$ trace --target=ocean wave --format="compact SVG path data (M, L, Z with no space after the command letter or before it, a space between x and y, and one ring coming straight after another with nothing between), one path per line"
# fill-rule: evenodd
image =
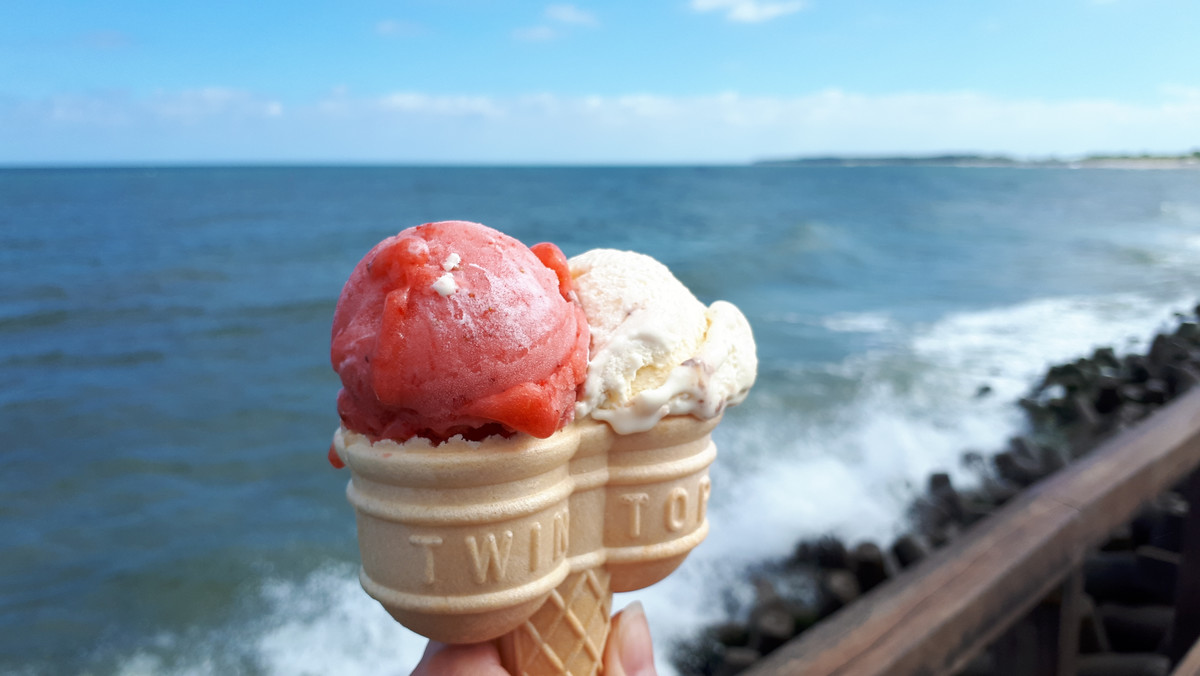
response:
M256 602L265 608L258 617L216 630L204 637L188 637L162 633L149 644L119 659L113 672L119 676L146 676L170 673L179 676L213 676L230 673L252 673L267 676L295 676L407 674L416 666L427 640L397 624L359 585L355 567L344 565L323 567L298 580L269 579L262 584Z
M71 313L66 310L39 310L28 313L0 318L0 333L17 332L61 325L67 323L71 317Z
M335 297L323 298L280 303L266 306L245 306L234 308L228 311L229 315L240 318L248 318L260 322L268 320L293 322L328 321L332 318L336 303Z
M162 361L167 356L160 350L144 350L107 354L71 354L58 349L34 354L16 355L0 361L1 367L80 368L126 367Z
M820 322L821 326L832 332L863 333L883 333L895 331L897 327L896 323L887 313L869 312L860 312L858 313L839 313L823 318Z
M35 284L31 286L21 286L17 285L0 287L0 299L8 301L40 302L65 300L70 296L63 287L55 284Z
M1200 224L1200 204L1180 201L1162 201L1159 206L1159 210L1162 216L1186 223Z
M62 330L83 330L103 326L137 326L169 323L178 319L204 316L207 312L201 307L185 305L158 306L150 303L143 303L138 305L105 307L95 306L72 308L46 308L39 306L27 312L0 317L0 334L33 331L52 328Z

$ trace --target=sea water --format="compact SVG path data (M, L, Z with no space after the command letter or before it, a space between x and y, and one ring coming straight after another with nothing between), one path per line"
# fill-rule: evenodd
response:
M1200 300L1200 172L1042 169L746 167L675 168L144 168L0 170L0 672L20 674L407 674L425 641L396 625L358 586L354 517L343 493L348 475L326 463L338 383L328 364L329 326L337 294L356 261L378 240L413 224L450 218L484 222L530 243L555 241L569 256L594 247L631 248L660 258L705 302L726 298L741 307L753 324L761 360L758 385L718 428L710 536L670 579L644 592L618 595L617 608L639 598L647 607L664 672L671 643L737 606L740 573L762 560L787 555L799 538L831 533L850 540L889 538L904 529L903 509L931 471L948 471L958 484L976 479L959 461L964 450L998 451L1023 422L1015 403L1051 362L1072 359L1105 344L1129 352Z

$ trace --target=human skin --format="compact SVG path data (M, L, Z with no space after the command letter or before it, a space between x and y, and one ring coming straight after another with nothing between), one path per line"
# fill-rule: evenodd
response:
M604 655L605 673L609 676L656 676L651 638L645 615L640 603L636 602L614 616ZM420 662L410 676L510 676L501 664L499 653L495 644L490 642L464 645L452 645L430 642Z

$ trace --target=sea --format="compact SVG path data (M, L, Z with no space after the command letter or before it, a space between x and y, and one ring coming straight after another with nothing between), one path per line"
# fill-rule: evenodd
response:
M905 508L933 471L947 471L959 486L979 480L961 454L998 451L1025 424L1015 402L1032 389L1048 365L1088 354L1100 345L1133 352L1200 302L1200 171L1036 168L746 166L718 167L261 167L5 168L0 180L0 673L21 675L408 674L426 641L399 626L360 589L354 514L344 495L348 474L326 462L339 384L328 359L331 316L344 280L372 244L409 226L446 218L483 222L531 244L551 240L570 256L597 247L637 250L659 258L706 303L723 298L741 307L754 327L760 361L757 385L717 428L709 536L673 576L644 591L618 595L616 607L641 599L650 618L662 674L670 674L671 645L745 605L745 572L789 553L799 539L831 534L853 541L890 538L905 530Z

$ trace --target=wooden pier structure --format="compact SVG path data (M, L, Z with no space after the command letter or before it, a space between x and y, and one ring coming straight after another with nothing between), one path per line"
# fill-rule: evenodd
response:
M948 545L774 651L742 673L754 676L954 676L990 645L996 645L1002 673L1018 676L1075 676L1078 666L1084 559L1149 501L1172 488L1188 500L1181 553L1165 567L1174 575L1175 613L1169 653L1175 676L1200 675L1200 388L1193 388L1150 417L1104 442L1088 455L1034 485ZM1023 642L1023 648L1008 650L1006 642Z

